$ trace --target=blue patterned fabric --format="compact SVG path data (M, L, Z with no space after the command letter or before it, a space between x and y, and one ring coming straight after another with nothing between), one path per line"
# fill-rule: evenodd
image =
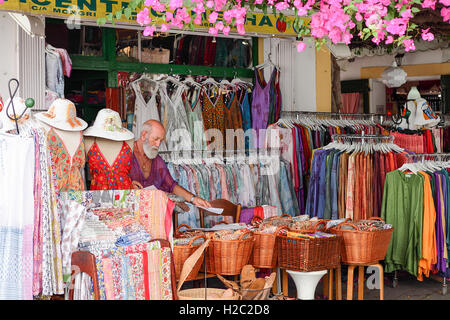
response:
M21 300L23 296L22 291L22 245L23 233L22 229L13 227L0 227L0 300Z

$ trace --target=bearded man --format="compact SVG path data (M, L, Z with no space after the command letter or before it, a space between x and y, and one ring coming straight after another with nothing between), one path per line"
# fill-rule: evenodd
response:
M133 184L133 188L145 188L151 186L168 193L172 193L183 198L187 201L195 205L210 208L211 204L207 201L191 193L179 185L172 177L163 159L158 154L159 147L165 138L165 130L163 126L159 121L153 120L148 120L143 125L140 137L134 144L130 176Z

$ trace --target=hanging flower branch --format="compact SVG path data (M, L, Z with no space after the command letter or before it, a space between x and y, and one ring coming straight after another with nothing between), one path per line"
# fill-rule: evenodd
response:
M440 12L444 22L450 22L450 0L402 0L398 1L384 0L288 0L281 1L269 0L235 0L231 1L217 0L192 0L188 2L181 0L132 0L128 7L114 15L110 14L107 18L111 21L115 18L119 19L123 12L128 18L133 10L139 10L137 17L137 23L144 27L144 36L153 36L159 24L161 33L173 28L181 29L187 27L194 29L196 25L202 25L206 20L213 26L209 28L209 34L217 36L220 32L227 36L233 28L241 35L245 35L245 24L247 13L254 13L257 8L266 14L268 10L284 19L287 10L293 11L295 16L294 25L298 33L297 51L303 51L306 46L303 39L308 37L314 39L319 48L328 39L335 43L342 43L349 44L354 36L358 36L364 41L369 39L377 45L384 45L403 46L407 52L415 49L414 40L420 36L423 40L432 41L435 36L426 29L422 29L410 20L422 9L429 9L436 10L436 6L439 1L441 7ZM150 17L150 9L163 14L161 17L154 20ZM304 25L298 21L306 17L311 18L309 25Z

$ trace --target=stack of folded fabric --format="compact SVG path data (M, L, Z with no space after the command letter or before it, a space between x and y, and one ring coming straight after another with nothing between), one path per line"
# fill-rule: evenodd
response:
M150 235L141 224L136 221L133 223L131 223L123 227L123 234L116 240L116 245L120 247L143 243L152 240Z

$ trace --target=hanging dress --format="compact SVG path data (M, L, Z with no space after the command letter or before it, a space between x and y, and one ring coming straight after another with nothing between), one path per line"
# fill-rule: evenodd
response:
M256 76L255 86L253 90L252 97L251 116L252 114L252 127L256 132L257 137L256 146L258 148L262 148L265 140L264 134L264 130L267 128L269 117L271 98L272 83L277 72L277 68L274 68L271 75L269 82L267 84L265 81L262 74L260 74L259 70L255 68L255 78Z
M121 149L119 153L112 164L110 165L106 159L95 141L88 152L88 161L91 178L91 183L90 190L126 190L133 189L130 174L131 167L132 151L128 143L124 141Z
M131 85L135 93L136 98L135 101L135 106L133 126L132 131L137 139L140 136L143 124L145 122L148 120L155 120L160 121L160 117L158 111L156 97L159 88L158 84L151 92L151 97L147 102L142 95L141 90L137 82L132 82Z
M48 131L47 137L48 147L50 152L56 180L56 184L58 192L67 192L85 190L84 183L81 173L81 170L86 161L85 156L85 147L81 130L80 133L80 141L74 154L70 155L63 141L53 128Z
M160 89L164 112L162 120L166 133L166 140L167 150L192 150L192 140L189 131L189 127L186 113L182 98L182 94L186 87L184 86L177 86L174 92L169 96L166 86L162 86Z
M203 97L202 113L204 122L205 134L208 148L212 148L211 145L213 144L211 140L213 140L215 145L219 148L223 148L225 141L225 129L224 108L223 95L219 93L216 98L214 104L206 91L202 93ZM221 139L221 142L215 142L217 138ZM216 134L218 134L221 133L221 137L217 137ZM218 132L213 129L220 130ZM214 140L212 139L214 136Z
M191 136L193 144L193 150L206 150L206 140L204 130L203 117L201 107L201 97L202 89L200 88L194 101L191 104L184 91L182 96L186 111L189 129Z
M233 92L230 100L228 104L229 105L225 104L224 110L225 128L225 132L227 135L227 129L234 129L233 134L230 134L229 137L231 141L227 141L227 137L225 137L225 149L236 150L240 150L244 149L244 142L243 129L241 110L238 101L236 92Z

